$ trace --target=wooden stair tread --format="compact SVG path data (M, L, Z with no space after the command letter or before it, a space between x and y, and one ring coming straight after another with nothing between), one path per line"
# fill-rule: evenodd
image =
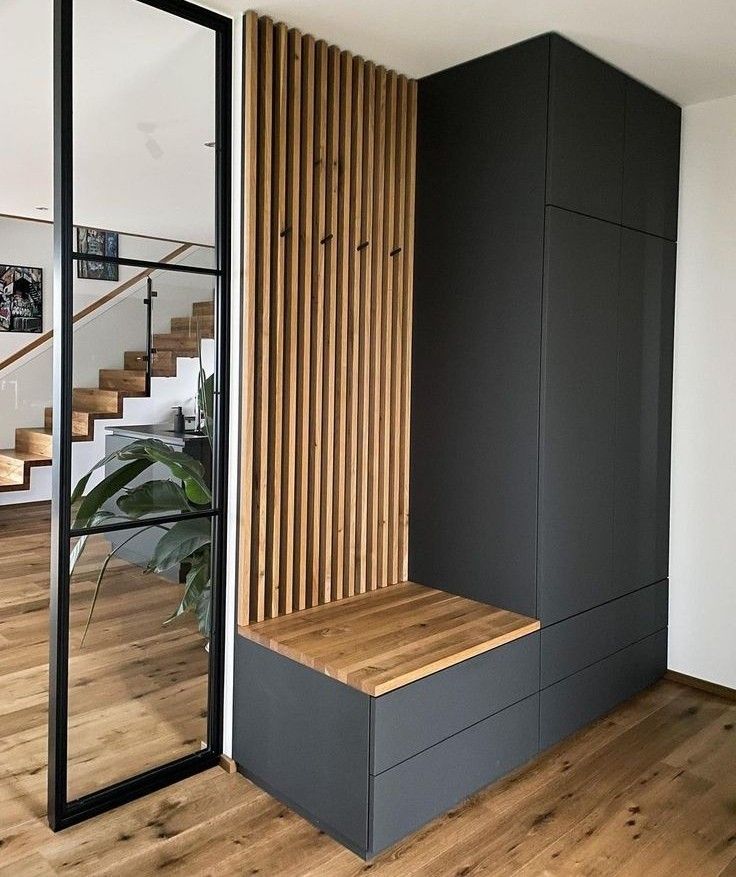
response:
M372 696L381 695L538 630L541 624L538 620L414 583L406 582L238 628L241 635L285 656Z
M45 455L35 454L27 452L19 451L15 448L10 448L6 449L0 449L0 458L11 459L22 463L39 464L51 463L51 458Z
M40 435L51 436L52 434L51 429L44 427L20 427L15 431L18 432L31 433Z

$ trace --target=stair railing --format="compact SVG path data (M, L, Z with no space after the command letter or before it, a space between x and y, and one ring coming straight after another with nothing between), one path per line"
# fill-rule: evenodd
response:
M147 279L147 294L144 300L146 307L146 352L145 357L146 367L145 388L146 396L150 396L151 392L151 381L153 370L153 359L156 349L153 345L153 300L157 297L158 293L153 289L153 281L150 274Z

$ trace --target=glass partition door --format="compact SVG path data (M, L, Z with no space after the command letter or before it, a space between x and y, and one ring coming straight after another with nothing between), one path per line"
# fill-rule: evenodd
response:
M48 818L55 831L216 764L221 753L229 311L231 20L181 0L54 0L55 228L53 463ZM160 261L128 245L134 237L182 242ZM95 322L76 327L74 318L91 299L102 301Z

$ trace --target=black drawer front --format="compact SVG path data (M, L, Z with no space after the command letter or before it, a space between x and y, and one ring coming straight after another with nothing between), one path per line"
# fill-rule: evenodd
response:
M667 626L668 610L668 584L665 580L543 629L541 633L541 684L543 688L547 687Z
M667 630L663 629L591 666L543 690L540 695L540 745L542 749L552 745L610 710L615 706L656 681L666 670L667 644Z
M369 835L369 854L375 854L400 839L470 795L533 757L537 751L538 735L538 695L534 695L438 744L372 779L372 814Z
M233 756L243 773L346 845L362 854L366 847L368 819L368 760L370 699L367 695L240 636L235 636L235 667L237 683L234 692Z
M536 692L539 687L539 634L535 633L480 655L373 700L373 726L371 760L371 774L377 774Z

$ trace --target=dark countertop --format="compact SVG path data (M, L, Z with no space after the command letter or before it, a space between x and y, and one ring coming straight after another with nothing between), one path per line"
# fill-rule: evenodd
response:
M207 436L203 433L187 432L175 432L168 423L156 424L137 425L127 426L112 426L105 428L108 433L134 438L154 438L173 446L183 446L185 442L203 440L207 440Z

